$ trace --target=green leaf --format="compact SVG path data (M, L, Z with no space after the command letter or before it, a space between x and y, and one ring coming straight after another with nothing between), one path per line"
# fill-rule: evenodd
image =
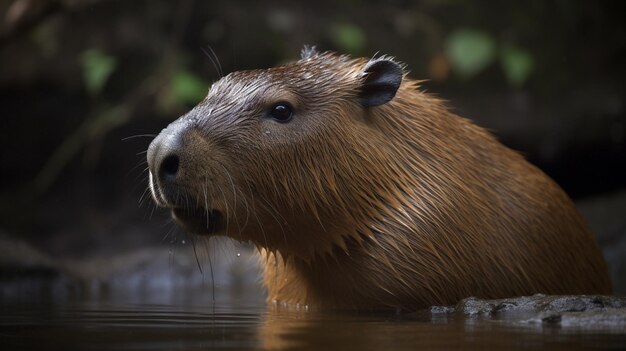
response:
M509 83L510 84L515 87L521 87L531 74L534 68L534 60L531 53L524 49L512 46L506 46L502 48L500 54L502 67Z
M490 64L495 59L495 42L488 34L481 31L466 29L461 29L451 34L446 41L446 54L454 70L464 78L470 78L478 74Z
M184 70L180 70L175 73L172 80L170 93L177 104L185 105L186 104L196 104L206 96L208 88L208 84L194 74Z
M97 95L101 92L110 76L114 71L117 65L117 60L113 57L105 54L99 50L95 49L91 49L83 52L81 56L84 83L89 93L93 95Z
M341 23L332 27L330 32L332 39L339 49L353 54L359 54L364 50L366 42L366 37L362 29L350 23Z

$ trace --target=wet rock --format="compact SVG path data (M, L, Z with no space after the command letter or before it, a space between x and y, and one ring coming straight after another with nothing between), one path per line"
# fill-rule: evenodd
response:
M457 305L448 310L448 313L462 313L468 316L479 315L492 315L497 313L506 312L540 313L549 312L575 312L594 311L621 308L626 308L626 297L621 297L597 295L553 295L535 294L537 295L512 298L485 300L472 297L461 300Z
M578 312L553 312L539 313L536 317L520 321L520 323L535 324L539 324L548 326L577 327L588 329L616 329L620 328L622 332L626 331L626 308L619 308L613 309L608 308L601 310L594 310Z
M518 324L549 326L614 329L626 328L626 297L594 295L566 295L562 296L537 294L536 295L511 298L487 300L471 297L462 300L454 306L433 306L430 311L435 318L443 315L460 314L467 317L490 318L494 320Z
M430 310L431 313L435 315L442 314L449 314L454 312L455 311L455 307L451 306L432 306Z

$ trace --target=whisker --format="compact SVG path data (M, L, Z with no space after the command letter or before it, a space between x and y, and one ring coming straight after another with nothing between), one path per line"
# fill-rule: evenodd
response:
M214 306L215 304L215 284L214 273L213 269L212 258L210 254L207 256L209 264L211 280L212 284L212 300Z
M273 212L276 212L283 220L283 222L287 222L286 221L283 216L279 214L277 210L275 210L273 206L266 201L261 197L261 201L264 201L266 205L259 203L259 204L267 213L271 215L279 226L286 244L288 243L287 237L283 226L280 220L275 216ZM269 206L270 208L266 207Z
M256 211L256 210L252 205L252 210L249 208L251 207L249 201L253 204L255 203L254 199L254 195L251 187L249 182L244 182L247 186L249 197L249 199L244 196L241 197L244 198L246 206L246 220L244 225L244 229L246 225L247 226L251 212ZM259 221L259 225L261 226L261 224ZM258 223L258 219L257 217L257 221ZM240 232L240 236L241 238L241 234Z
M238 231L241 236L241 228L240 224L238 220L238 216L236 215L237 207L237 193L235 185L231 175L230 174L227 168L220 164L220 165L224 170L229 179L232 188L233 196L233 205L235 212L234 214L233 212L234 219L237 226Z
M222 197L224 202L226 214L226 231L228 234L229 230L229 226L230 216L228 203L227 199L223 190L220 186L216 187L219 189L222 194Z
M204 206L206 217L207 226L207 230L209 229L210 223L209 224L210 216L210 212L208 204L208 194L207 196L208 188L208 179L205 175L205 182L201 185L204 185L202 187L204 198Z
M274 214L278 216L282 221L282 223L287 223L287 221L283 215L273 206L265 199L261 197L260 199L268 206L272 209ZM277 221L280 223L281 223L281 221Z
M147 177L149 174L148 169L149 171L149 167L148 167L145 162L137 165L131 169L132 170L128 172L126 176L130 175L130 173L136 170L140 167L145 165L145 167L140 171L138 173L134 178L133 181L136 181L140 178L138 177L144 176L144 179L147 179Z
M264 241L266 249L267 248L269 247L267 237L265 231L261 222L256 212L257 211L254 211L252 212L258 224L262 234Z
M129 175L140 167L147 164L147 161L144 159L138 163L129 170L127 172L124 177L127 178ZM144 173L148 168L147 166L143 171L138 174L140 175ZM135 178L136 179L137 175Z
M239 232L240 237L241 237L241 233L246 227L248 223L249 219L249 211L250 213L249 205L248 201L245 196L241 196L243 204L244 204L246 212L245 221L243 225L240 229Z
M137 181L140 176L144 175L142 179L141 178L141 182L145 182L148 181L149 175L148 168L146 167L140 174L135 177L134 181Z
M220 77L224 77L224 73L218 56L215 52L211 46L208 46L209 50L213 53L214 58L218 65Z
M126 141L138 138L146 137L150 137L154 138L158 135L156 134L137 134L139 135L134 135L122 138L121 140L124 141Z
M188 214L189 212L190 214L190 209L187 196L184 195L180 196L180 192L178 192L177 197L182 197L184 202L185 203L184 208ZM175 202L178 203L178 202L179 201Z
M194 254L199 271L201 275L204 275L202 269L198 256L196 249L195 241L193 238L193 236L189 236L189 240L191 241L193 249Z
M205 49L206 48L201 47L201 49L204 53L209 59L212 63L219 77L221 78L223 77L223 73L218 59L214 52L210 46L207 48L211 51L210 52Z
M138 203L138 207L141 207L142 203L146 197L145 196L150 190L150 186L146 187L139 199Z
M161 241L165 241L176 229L176 225L173 220L169 220L167 224L170 224L170 229L168 229L166 233L162 239Z
M149 217L150 221L153 217L154 212L156 208L156 204L152 207Z
M266 248L268 248L268 242L266 234L262 224L257 214L256 207L253 207L251 212L259 226L259 228L261 231L265 245ZM250 193L251 202L254 204L259 203L255 201L254 194L251 188L249 183L246 182L248 189L249 195Z

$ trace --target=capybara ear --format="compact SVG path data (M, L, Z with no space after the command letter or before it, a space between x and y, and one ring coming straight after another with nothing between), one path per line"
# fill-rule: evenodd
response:
M364 76L359 96L361 104L365 107L379 106L388 102L393 99L401 83L403 76L403 67L398 63L387 57L382 57L370 61L364 68L363 74Z

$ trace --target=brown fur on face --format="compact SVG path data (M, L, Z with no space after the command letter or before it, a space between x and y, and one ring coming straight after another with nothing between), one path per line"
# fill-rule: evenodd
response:
M219 234L254 243L260 248L269 300L289 304L303 304L335 308L393 308L414 309L437 304L449 304L469 296L493 298L540 293L558 294L611 293L611 287L605 263L592 235L566 194L546 175L500 143L480 127L451 113L441 101L418 90L418 82L404 76L396 92L368 105L363 97L367 84L378 72L366 70L378 61L384 61L381 84L372 89L386 89L394 83L385 79L386 66L401 67L388 58L368 60L307 51L300 61L271 69L235 72L215 83L202 103L168 127L156 138L148 153L153 192L158 204L174 209L175 216L184 227L199 234ZM285 124L275 121L268 112L277 102L293 106L293 119ZM160 176L162 160L175 154L177 162L168 178ZM217 228L203 230L212 222Z

